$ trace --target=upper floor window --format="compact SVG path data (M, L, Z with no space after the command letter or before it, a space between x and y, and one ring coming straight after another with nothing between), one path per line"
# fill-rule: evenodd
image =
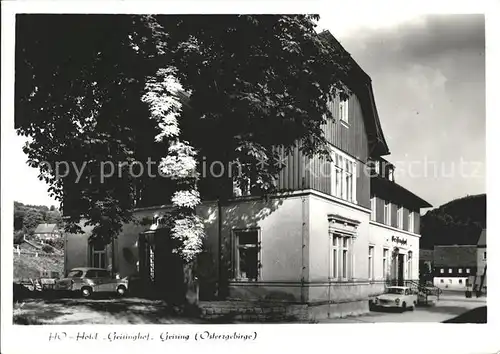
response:
M442 274L444 273L444 269L442 267L440 270L441 275Z
M450 274L452 273L452 269L450 267L448 270L449 275Z
M397 213L397 227L401 229L403 228L403 208L402 206L398 206Z
M466 273L469 274L470 273L470 269L468 268L466 268Z
M339 119L344 122L347 123L348 123L348 100L341 100L339 104Z
M370 219L372 220L376 220L376 197L374 196L372 196L370 200L370 204L371 210Z
M384 208L384 222L386 225L390 225L391 223L391 204L389 201L385 201Z
M332 195L351 202L356 203L356 162L350 157L335 149L333 152L332 161L332 168L331 187Z
M233 230L234 244L234 258L233 269L236 280L258 280L259 278L261 265L260 264L260 250L259 229L249 229L245 230Z
M459 274L463 273L462 272L462 268L459 268L458 271Z
M408 231L413 233L414 231L415 233L414 222L414 212L410 211L408 215Z

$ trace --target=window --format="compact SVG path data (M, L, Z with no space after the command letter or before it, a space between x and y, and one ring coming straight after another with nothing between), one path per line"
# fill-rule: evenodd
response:
M415 231L414 228L414 212L410 211L408 217L408 231L413 233Z
M347 279L350 273L349 250L351 239L347 236L342 236L338 234L333 234L332 242L331 269L331 277L334 279Z
M375 172L378 176L380 173L380 161L375 161Z
M388 258L389 250L386 248L384 248L383 251L383 275L385 278L387 270Z
M487 259L486 251L484 252L483 253L483 260L486 261Z
M397 227L401 229L403 228L403 207L401 206L399 206L397 210Z
M376 197L374 196L372 196L370 200L371 211L370 218L372 220L376 220Z
M442 267L440 270L441 275L442 274L444 274L444 270Z
M344 122L347 123L348 123L348 100L341 100L339 104L339 119Z
M461 279L459 279L459 284L463 284L463 280Z
M106 253L105 244L102 242L96 241L94 241L90 243L91 265L92 267L99 268L106 268Z
M462 268L459 268L458 271L459 274L463 273L462 272Z
M234 263L234 274L236 279L241 280L258 280L260 271L260 254L259 229L250 229L248 230L234 230L234 237L235 252Z
M448 270L449 275L450 274L452 273L452 269L450 267Z
M449 284L452 284L452 279L448 279Z
M440 279L440 283L444 283L444 280L442 279Z
M374 259L373 255L374 251L374 247L373 246L369 246L368 251L368 276L370 280L373 280L374 276Z
M356 162L350 157L336 150L334 150L332 154L332 167L331 190L332 195L350 202L356 203Z
M466 273L469 274L470 273L470 269L468 268L466 268Z
M384 223L387 225L391 225L391 204L389 201L385 201L384 210Z

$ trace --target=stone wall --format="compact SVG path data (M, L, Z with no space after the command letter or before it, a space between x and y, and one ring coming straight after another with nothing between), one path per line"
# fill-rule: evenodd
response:
M276 302L224 301L201 302L198 304L201 318L212 321L217 321L223 323L246 322L288 322L313 323L320 319L335 318L360 315L369 312L368 300L364 301L356 301L335 303L297 304L299 303Z

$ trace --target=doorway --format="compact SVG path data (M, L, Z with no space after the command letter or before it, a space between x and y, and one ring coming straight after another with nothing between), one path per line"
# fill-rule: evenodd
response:
M397 270L398 268L397 274L398 286L404 286L404 254L398 254L397 263Z

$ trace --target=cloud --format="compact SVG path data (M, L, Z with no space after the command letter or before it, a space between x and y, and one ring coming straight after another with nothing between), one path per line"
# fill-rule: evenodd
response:
M358 29L338 38L344 47L372 78L375 96L382 124L391 152L388 159L399 164L409 164L416 162L430 161L444 167L445 172L430 176L413 177L403 174L397 181L437 206L457 197L469 194L485 192L485 23L483 15L428 15L393 24L390 28L386 27L368 31ZM462 160L477 164L479 172L473 177L459 172L458 166ZM451 166L456 166L454 176L450 175Z

